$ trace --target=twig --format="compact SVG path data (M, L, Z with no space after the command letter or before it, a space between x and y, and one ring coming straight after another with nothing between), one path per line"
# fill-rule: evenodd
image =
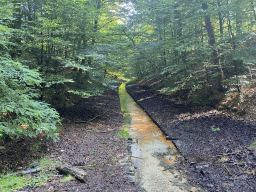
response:
M143 158L132 156L131 157L139 159L143 159Z
M97 116L87 121L75 121L76 124L84 123L88 123L92 121L98 117L102 115L97 115Z

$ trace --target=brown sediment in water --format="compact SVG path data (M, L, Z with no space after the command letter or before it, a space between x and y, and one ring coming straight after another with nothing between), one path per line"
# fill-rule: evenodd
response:
M173 142L186 161L185 165L177 161L175 167L183 169L187 173L189 180L195 184L200 186L207 191L256 191L256 176L255 172L256 152L256 148L250 145L255 139L255 130L256 128L255 121L250 122L243 120L225 111L220 111L214 108L207 106L198 106L191 103L187 100L186 95L182 90L168 96L160 93L157 86L145 86L140 81L126 87L128 92L138 104L142 107L164 132L169 138L176 138ZM253 101L251 104L254 105Z
M174 145L170 140L166 140L165 135L151 119L128 94L125 89L125 84L122 84L119 91L121 103L126 110L125 112L129 114L131 118L129 133L135 142L131 146L132 155L132 159L137 169L135 177L136 181L147 191L189 191L192 187L188 182L187 178L185 174L173 168L174 161L178 158L182 158L182 157Z

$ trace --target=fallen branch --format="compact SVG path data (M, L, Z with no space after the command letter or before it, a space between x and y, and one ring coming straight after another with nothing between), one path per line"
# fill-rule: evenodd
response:
M63 173L67 175L70 174L80 181L83 182L87 181L86 180L86 176L87 174L83 169L69 165L61 165L57 167L56 166L56 170L57 170L61 173Z
M133 158L142 159L144 159L139 157L133 156L131 156Z
M11 176L18 175L16 176L22 175L34 173L40 172L42 170L39 168L35 169L33 169L21 171L14 173L3 176L3 178L9 177Z
M76 124L84 123L88 123L92 121L98 117L102 115L99 115L87 121L75 121Z

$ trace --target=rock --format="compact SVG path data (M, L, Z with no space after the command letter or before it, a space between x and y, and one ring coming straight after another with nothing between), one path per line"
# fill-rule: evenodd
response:
M192 187L190 190L190 192L197 192L198 191L196 187Z

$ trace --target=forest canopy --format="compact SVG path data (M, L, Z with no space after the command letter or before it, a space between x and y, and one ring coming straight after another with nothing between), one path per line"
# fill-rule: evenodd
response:
M44 0L18 0L8 1L2 0L0 3L1 7L0 12L0 30L1 34L0 39L0 84L1 115L0 130L0 138L9 137L14 138L22 135L35 136L39 133L43 132L53 139L57 138L54 133L56 130L56 124L60 122L60 118L58 113L53 107L67 106L71 104L69 101L75 94L85 98L102 94L106 89L114 87L113 83L118 71L113 64L118 62L119 55L117 51L122 44L114 33L119 30L121 17L117 12L116 2L96 0L82 0L78 1L74 0L56 0L52 1Z
M140 79L151 77L160 77L162 83L161 92L165 94L169 94L181 89L188 89L196 101L208 103L211 96L232 88L240 91L241 86L253 84L256 50L256 34L255 30L256 20L256 2L252 0L246 0L242 3L237 0L182 0L178 1L168 0L131 0L127 1L101 0L14 0L10 1L0 0L0 64L0 92L1 108L0 137L18 137L22 135L34 136L42 132L55 139L56 124L60 122L59 114L54 108L60 106L68 106L73 95L88 97L102 94L106 89L114 88L113 83L117 76ZM196 92L200 89L200 95Z
M250 85L253 81L255 65L256 47L256 32L255 30L256 18L255 10L256 2L252 0L241 1L233 0L209 0L199 1L183 0L179 1L165 0L149 0L143 1L131 0L136 11L129 19L126 26L130 33L126 32L131 45L133 47L129 64L137 78L156 77L161 76L163 85L161 91L165 94L170 94L181 89L186 89L190 90L190 94L197 100L208 102L211 96L230 89L236 89L239 93L241 86ZM200 90L200 97L197 91Z

